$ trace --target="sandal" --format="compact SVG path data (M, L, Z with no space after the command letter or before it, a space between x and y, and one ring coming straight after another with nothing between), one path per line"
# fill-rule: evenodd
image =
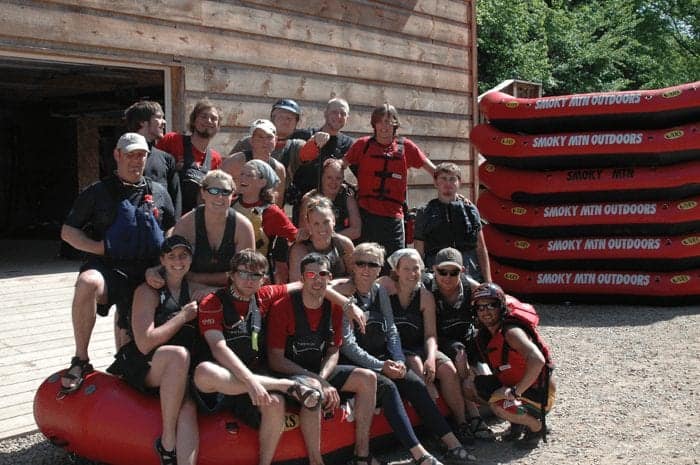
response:
M158 437L154 443L154 447L159 457L161 465L177 465L176 449L174 449L171 451L166 451L163 447L161 440L161 437Z
M77 355L71 359L71 363L66 373L61 376L62 383L60 391L60 394L64 395L72 393L80 389L84 381L86 375L90 373L94 370L93 366L89 363L89 360L81 360ZM76 374L69 372L74 369L79 367L79 372ZM63 385L63 380L66 380L71 384L68 386Z
M304 407L310 410L315 410L320 407L322 399L322 393L317 389L306 384L301 381L297 380L294 384L287 389L287 394L290 396Z
M448 450L443 456L442 460L445 465L459 465L467 463L476 461L476 457L468 452L463 446L458 446Z
M475 442L473 432L470 423L461 423L455 428L454 433L458 440L464 445L473 446Z
M469 419L470 429L473 437L477 439L486 440L495 440L495 433L484 420L480 417L473 417Z
M501 437L502 441L508 442L513 441L519 440L525 431L526 427L520 424L511 423L510 427Z
M414 464L417 465L444 465L439 461L434 457L435 456L428 454L426 454L417 459L413 459Z

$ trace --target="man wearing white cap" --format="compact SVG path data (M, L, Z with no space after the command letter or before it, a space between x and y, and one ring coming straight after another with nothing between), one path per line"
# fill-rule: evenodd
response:
M114 155L118 167L113 175L91 185L79 194L61 229L61 238L75 248L88 254L88 258L81 268L77 279L72 308L72 318L76 350L69 369L63 376L61 383L61 393L66 394L79 390L86 374L92 371L88 355L88 345L97 315L106 316L111 305L118 305L115 321L117 349L127 341L126 331L130 328L130 314L133 291L143 280L146 268L157 261L164 232L175 224L174 208L166 188L142 176L149 148L145 138L137 133L125 133L120 137Z
M277 175L280 181L273 190L275 196L274 203L281 207L284 205L284 194L286 182L286 170L283 164L271 156L275 148L277 137L277 131L275 125L270 121L266 119L257 119L252 124L250 128L250 141L251 149L238 152L232 155L223 162L221 169L229 173L233 178L238 186L240 173L243 166L246 162L255 159L260 160L269 164Z

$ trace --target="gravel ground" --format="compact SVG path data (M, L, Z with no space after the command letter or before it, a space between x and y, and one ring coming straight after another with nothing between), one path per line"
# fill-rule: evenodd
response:
M547 444L526 453L504 443L479 443L475 452L481 464L528 464L589 465L597 464L674 465L695 465L700 463L700 307L569 306L538 305L544 338L551 344L557 364L556 374L559 380L557 403L547 420L552 430ZM0 441L0 465L48 464L61 465L73 463L64 452L47 443L40 433ZM493 420L495 429L502 431L506 426ZM405 456L387 453L386 457L397 460Z

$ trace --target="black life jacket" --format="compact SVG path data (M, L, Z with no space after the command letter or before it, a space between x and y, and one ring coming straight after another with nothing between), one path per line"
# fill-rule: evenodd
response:
M180 172L180 176L182 203L182 213L188 212L194 208L199 204L200 194L200 190L203 178L211 168L212 157L210 148L207 148L202 165L196 164L194 158L192 144L190 135L183 135L183 166Z
M460 278L463 290L463 297L460 305L456 307L446 302L439 290L437 283L434 280L431 285L431 290L435 299L436 305L436 320L437 334L438 338L444 338L464 343L466 345L476 334L474 310L471 305L471 289L466 279Z
M233 298L227 289L218 289L215 294L222 303L224 318L224 325L223 332L227 345L239 358L245 364L250 367L258 366L264 355L264 335L262 317L258 300L256 295L250 300L247 315L243 319L239 314L234 305Z
M473 250L476 246L480 225L473 207L466 204L462 199L446 204L437 199L432 199L427 205L424 211L426 217L424 222L425 226L424 234L425 250L425 255L433 255L443 248L452 247L460 251Z
M402 347L406 349L415 349L423 347L424 341L424 329L423 316L420 307L420 288L417 288L413 293L410 303L406 309L403 308L400 302L398 294L391 295L390 298L395 324L400 335Z
M222 237L222 241L218 248L212 249L207 236L204 214L204 206L198 206L195 211L195 238L194 251L191 268L192 272L200 272L204 273L229 271L229 261L236 252L234 243L232 239L235 235L236 225L236 213L234 209L229 208L226 221L225 229Z
M188 282L184 279L181 284L180 294L177 300L172 295L166 285L158 290L159 304L155 311L154 318L154 326L158 327L164 324L179 313L182 307L191 301ZM165 345L173 345L185 347L191 352L198 333L197 322L196 318L183 325L180 329Z
M331 314L331 303L325 299L321 309L322 315L317 331L312 331L307 319L301 291L290 292L295 321L295 334L287 339L285 351L285 357L306 369L316 373L320 371L321 363L327 351L333 340L333 334Z
M378 296L378 286L373 284L368 298L364 298L356 292L354 295L357 305L364 311L366 319L365 330L364 335L355 327L355 336L357 344L371 355L381 360L385 360L389 358L387 347L388 337L388 331L387 324L381 309L380 300Z
M347 276L347 272L343 258L343 249L338 238L334 234L331 238L331 243L328 250L324 251L316 250L313 245L312 241L310 239L302 242L311 252L315 252L324 255L329 259L330 265L329 271L333 274L333 278L337 278Z

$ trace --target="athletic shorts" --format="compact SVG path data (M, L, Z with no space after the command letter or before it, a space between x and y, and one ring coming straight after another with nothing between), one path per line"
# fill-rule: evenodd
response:
M417 348L413 349L404 349L404 353L406 356L415 355L419 356L424 362L425 358L425 350L422 348ZM446 354L438 350L436 353L436 368L440 366L445 363L452 361Z
M101 316L107 316L112 305L116 305L118 314L118 319L117 323L120 328L130 330L130 320L133 295L136 288L140 283L140 279L135 279L131 277L126 273L118 268L110 267L99 260L94 258L87 261L79 270L81 273L89 270L95 270L101 274L105 282L107 293L107 304L97 304L97 314Z

